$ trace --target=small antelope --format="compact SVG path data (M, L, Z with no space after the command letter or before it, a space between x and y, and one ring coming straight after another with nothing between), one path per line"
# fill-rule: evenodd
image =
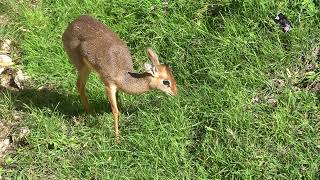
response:
M114 126L116 141L119 142L119 138L118 119L119 113L116 96L117 91L121 91L132 94L138 94L155 89L161 90L162 91L169 95L177 95L177 86L171 70L168 65L160 64L157 54L150 48L147 49L149 59L151 60L152 64L145 64L146 73L135 73L134 71L132 59L126 43L120 39L116 33L97 20L84 14L69 24L62 37L64 48L68 55L70 61L75 67L77 71L78 77L76 85L80 95L80 99L87 113L91 112L85 90L85 86L89 75L92 70L96 71L99 75L105 87L106 93L110 103L114 119Z

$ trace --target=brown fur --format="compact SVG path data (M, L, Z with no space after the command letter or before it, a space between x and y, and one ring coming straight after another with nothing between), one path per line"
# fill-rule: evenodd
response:
M119 141L118 118L119 113L117 105L116 94L118 90L133 94L139 94L154 89L159 89L171 95L176 95L177 93L176 83L171 70L167 65L159 64L158 57L150 47L147 52L152 63L150 67L155 70L153 72L150 68L147 72L140 74L134 72L132 59L126 43L121 40L116 33L97 20L89 16L85 15L79 17L69 24L62 37L65 50L69 57L70 62L74 65L78 73L77 87L80 94L80 99L86 111L90 112L88 100L85 91L85 87L88 76L92 70L97 72L105 86L107 96L110 102L115 121L115 130L117 141ZM169 80L172 86L168 87L163 85L163 79Z

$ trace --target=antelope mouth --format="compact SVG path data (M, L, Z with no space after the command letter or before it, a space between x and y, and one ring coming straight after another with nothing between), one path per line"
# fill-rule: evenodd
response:
M177 94L178 93L170 92L166 92L167 95L172 96L176 96Z

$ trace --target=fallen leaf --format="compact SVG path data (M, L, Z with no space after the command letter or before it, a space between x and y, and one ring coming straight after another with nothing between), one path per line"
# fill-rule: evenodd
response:
M22 27L20 27L19 30L21 30L23 32L29 32L31 31Z
M39 87L38 90L40 91L44 91L45 92L53 90L55 88L53 84L46 84L44 85Z
M287 75L290 79L292 76L292 74L290 70L288 69L290 68L286 68Z

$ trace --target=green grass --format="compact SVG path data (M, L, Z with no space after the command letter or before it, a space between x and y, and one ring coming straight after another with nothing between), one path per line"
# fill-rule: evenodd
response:
M0 5L0 12L9 19L9 23L0 29L1 39L10 38L16 42L22 69L32 78L25 88L20 94L7 91L0 92L0 119L11 121L11 112L18 109L27 112L21 126L28 126L32 133L27 137L28 145L19 147L16 153L7 156L7 162L0 170L0 177L7 177L39 179L53 178L58 179L84 178L113 179L205 179L218 178L265 179L269 178L284 179L316 179L320 177L320 128L319 93L312 90L310 83L305 84L306 77L301 54L306 53L306 61L318 64L315 57L311 56L313 49L320 46L320 13L318 1L306 0L301 1L253 0L206 0L190 1L184 0L168 1L168 5L159 0L146 1L128 0L111 1L97 0L40 0L36 1L4 0ZM113 121L101 82L95 75L91 76L87 88L90 102L96 113L94 116L84 114L75 85L76 76L63 49L61 35L70 21L82 14L89 14L102 21L116 32L127 42L133 56L135 66L138 71L142 71L143 64L148 61L145 48L151 45L158 53L161 61L171 66L178 84L179 96L169 97L157 91L135 96L121 93L121 118L120 125L123 141L118 145L114 142ZM282 32L272 19L279 12L286 14L293 23L293 30L286 34ZM41 91L37 88L49 83L52 88L47 91ZM320 77L316 77L311 81L316 83ZM259 102L252 101L257 95ZM28 30L24 33L21 28ZM317 67L314 72L319 73ZM271 99L277 103L270 103Z

